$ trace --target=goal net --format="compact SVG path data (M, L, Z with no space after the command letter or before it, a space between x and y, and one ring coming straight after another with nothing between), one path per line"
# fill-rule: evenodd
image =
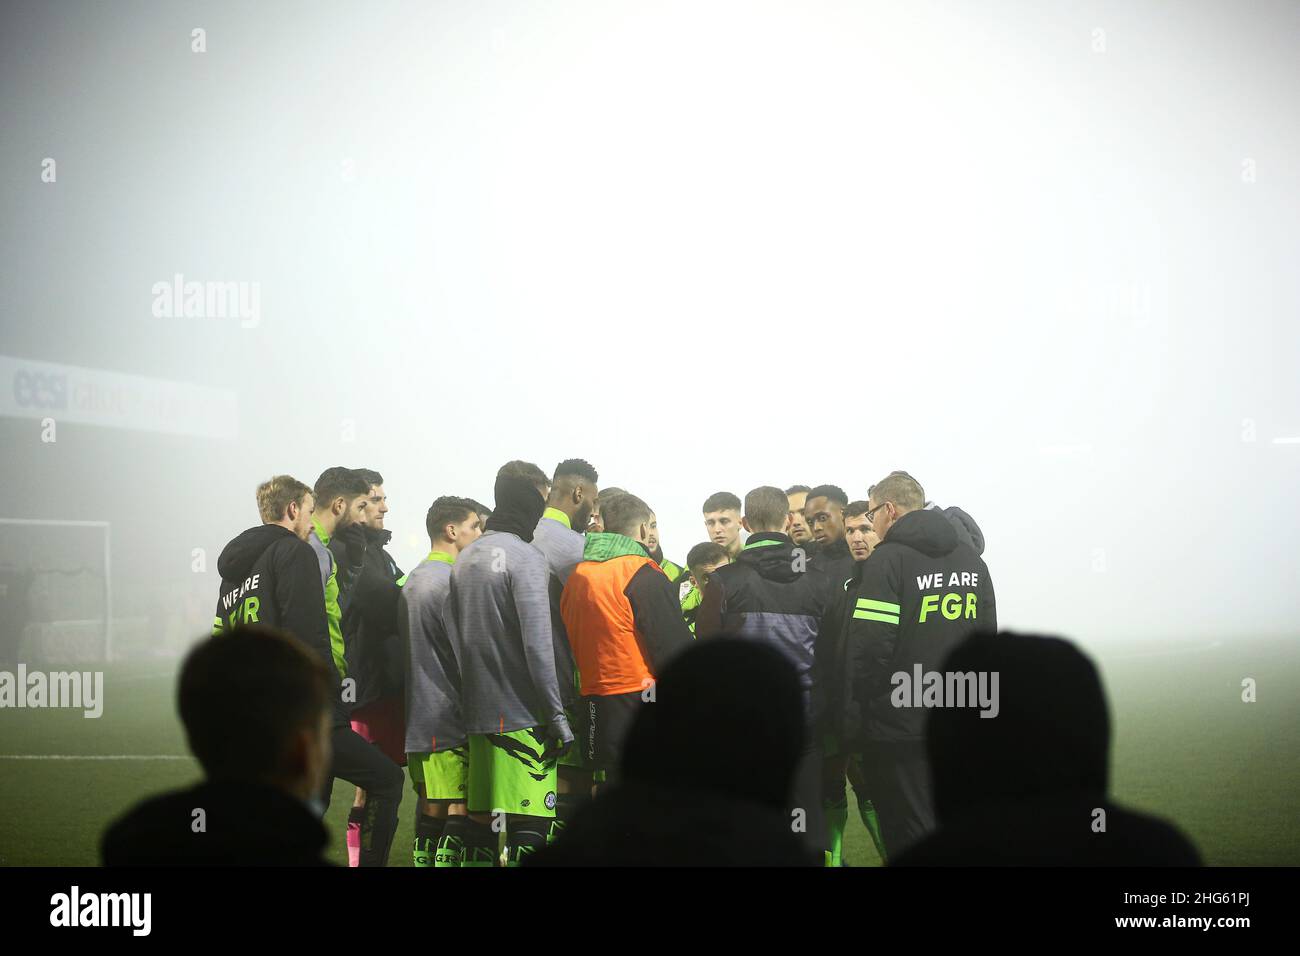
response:
M113 655L112 611L110 581L110 525L106 522L0 518L0 665L24 662L31 664L111 660Z

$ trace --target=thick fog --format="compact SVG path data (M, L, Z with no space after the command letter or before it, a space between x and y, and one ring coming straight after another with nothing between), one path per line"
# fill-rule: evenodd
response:
M254 487L275 472L312 482L327 465L368 466L385 474L395 558L408 570L427 552L423 515L435 495L464 493L488 502L500 463L581 457L656 508L666 554L678 561L704 536L700 504L713 491L832 482L855 498L891 469L908 469L939 504L962 506L983 526L1002 626L1073 635L1093 647L1150 640L1226 640L1296 633L1300 471L1300 87L1295 73L1300 7L1282 3L469 2L450 3L11 3L0 16L0 190L4 388L3 517L110 521L114 591L124 612L162 616L172 593L196 636L210 624L221 545L257 520ZM172 406L95 424L30 401L34 362L192 385ZM237 283L245 297L198 316L160 290L178 283Z

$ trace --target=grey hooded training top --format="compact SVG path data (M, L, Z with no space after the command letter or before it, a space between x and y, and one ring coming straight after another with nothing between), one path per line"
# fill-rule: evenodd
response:
M452 569L445 622L460 669L463 713L468 734L500 733L543 726L556 741L570 742L573 737L562 703L553 644L548 588L550 571L543 553L514 534L502 531L488 531L462 551Z
M444 623L444 612L450 588L453 558L444 552L434 551L407 575L401 589L398 610L398 630L407 647L409 659L406 681L406 727L405 750L409 753L440 752L466 744L465 724L461 711L460 677L455 654Z

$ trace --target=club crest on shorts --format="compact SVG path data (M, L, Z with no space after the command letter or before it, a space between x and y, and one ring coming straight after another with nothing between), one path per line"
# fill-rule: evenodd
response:
M548 810L554 810L557 803L556 793L550 790L545 796L544 800L545 806Z

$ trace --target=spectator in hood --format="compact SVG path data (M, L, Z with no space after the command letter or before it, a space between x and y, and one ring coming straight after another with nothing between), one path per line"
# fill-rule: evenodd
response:
M801 689L793 666L782 652L754 641L722 636L690 647L658 678L654 703L640 707L624 742L619 781L600 793L553 844L527 861L532 865L571 866L801 866L818 864L794 830L788 809L797 765L804 750Z
M930 712L927 740L938 829L896 859L893 865L1140 866L1199 866L1198 851L1180 831L1164 821L1120 807L1107 797L1110 733L1108 706L1095 666L1071 643L1054 637L984 633L968 638L954 649L942 667L948 673L998 675L995 719L986 719L976 707L937 708Z

